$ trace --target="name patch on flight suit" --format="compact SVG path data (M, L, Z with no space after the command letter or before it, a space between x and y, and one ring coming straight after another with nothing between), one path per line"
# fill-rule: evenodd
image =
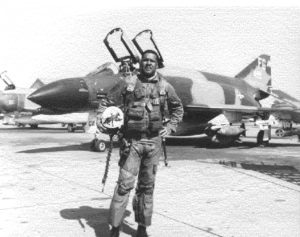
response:
M156 99L152 99L152 104L155 105L159 105L160 103L160 102L159 98L154 98Z

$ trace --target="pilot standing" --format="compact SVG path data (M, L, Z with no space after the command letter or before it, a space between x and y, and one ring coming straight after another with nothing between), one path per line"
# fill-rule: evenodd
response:
M134 75L127 78L125 87L122 92L124 119L124 126L122 130L122 144L120 148L119 175L111 203L109 214L109 223L112 225L110 237L119 237L120 229L129 199L130 192L134 187L136 177L138 177L135 193L133 200L133 208L135 215L135 220L138 224L137 237L143 237L147 236L146 227L151 225L151 221L153 210L153 193L157 168L162 151L161 146L161 137L174 133L178 124L182 120L183 114L183 106L173 87L160 75L157 72L159 58L156 52L151 50L146 50L142 55L140 63L140 71L138 75ZM162 124L167 112L170 120L165 127Z

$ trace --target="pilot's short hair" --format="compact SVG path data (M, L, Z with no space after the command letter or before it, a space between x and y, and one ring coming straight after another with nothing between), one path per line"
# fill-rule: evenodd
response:
M155 55L158 63L159 59L159 57L157 52L153 50L149 49L147 50L145 50L142 54L142 58L143 58L145 54L150 53Z

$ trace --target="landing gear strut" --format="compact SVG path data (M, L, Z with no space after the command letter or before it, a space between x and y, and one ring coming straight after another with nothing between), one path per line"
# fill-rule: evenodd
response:
M268 125L260 124L260 129L257 135L257 144L258 146L262 146L264 147L268 145L270 140L271 140L271 125Z
M68 132L74 132L75 130L73 124L68 124L67 128Z
M38 124L30 124L30 127L33 129L37 129L38 128Z

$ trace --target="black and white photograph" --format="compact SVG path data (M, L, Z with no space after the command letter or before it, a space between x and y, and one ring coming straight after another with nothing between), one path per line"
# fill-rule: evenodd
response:
M230 1L226 4L216 0L200 2L160 1L142 2L79 0L27 1L1 1L0 29L0 237L300 237L300 5L294 1L264 2Z

